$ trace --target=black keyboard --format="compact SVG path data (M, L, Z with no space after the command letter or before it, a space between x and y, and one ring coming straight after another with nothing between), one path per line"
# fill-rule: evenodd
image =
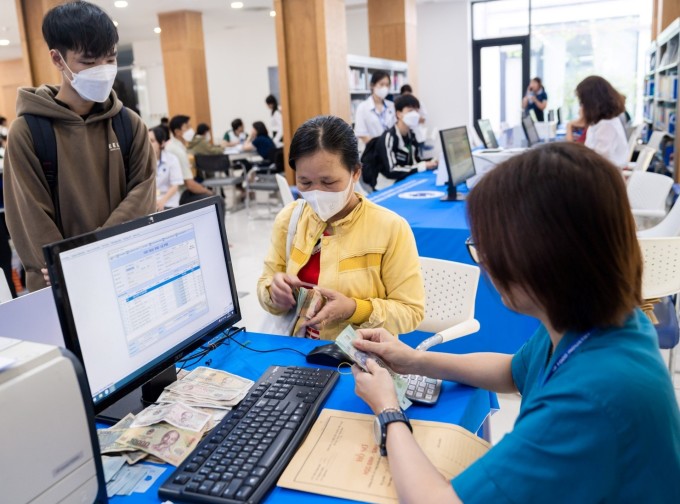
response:
M159 496L171 500L205 503L225 503L258 502L275 483L311 427L323 402L339 378L337 371L301 367L271 366L253 386L243 401L224 418L175 471L159 489Z

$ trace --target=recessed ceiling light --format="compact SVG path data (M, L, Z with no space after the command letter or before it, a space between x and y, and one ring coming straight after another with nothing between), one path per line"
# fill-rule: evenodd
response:
M153 31L155 32L153 33L160 34L162 30L161 29L160 27L155 27Z
M117 8L124 8L128 6L128 2L124 0L118 0L114 2L114 6Z
M10 40L6 39L0 39L0 46L6 46L10 45Z
M235 9L239 9L243 8L244 5L243 2L231 2L231 8Z
M269 17L274 17L276 16L276 12L275 10L271 10L269 14L271 16Z
M115 20L114 19L113 23L115 27L118 27L119 25L119 23Z

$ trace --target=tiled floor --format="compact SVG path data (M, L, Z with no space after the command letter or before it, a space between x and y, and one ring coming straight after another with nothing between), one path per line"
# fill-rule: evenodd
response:
M226 225L233 267L235 275L244 325L250 330L257 331L261 317L264 312L257 301L256 288L257 280L261 274L264 257L269 246L274 217L281 204L269 211L264 204L268 195L258 192L258 198L262 203L250 211L250 217L244 209L226 215ZM519 412L520 398L518 394L499 394L500 410L491 417L491 436L493 444L498 442L506 432L511 431ZM675 361L678 369L674 375L674 382L677 398L680 403L680 355Z

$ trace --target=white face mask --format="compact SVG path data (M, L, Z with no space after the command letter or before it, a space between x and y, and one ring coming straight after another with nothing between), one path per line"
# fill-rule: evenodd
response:
M402 120L410 129L415 131L418 128L420 119L420 114L416 111L413 110L405 114L404 113Z
M74 73L67 65L63 56L61 56L63 64L71 74L70 84L73 88L84 100L102 103L109 97L117 74L118 67L114 64L108 64L100 65L80 71L79 73Z
M211 135L211 133L206 133L205 138L208 143L210 143L212 138Z
M193 139L195 135L193 128L189 128L189 129L185 131L182 135L183 139L187 142L191 142Z
M9 129L5 126L0 126L0 136L2 136L7 137Z
M319 190L305 191L300 192L301 195L307 202L322 221L326 222L342 210L345 206L351 193L353 179L350 177L349 184L345 190L337 192L323 191Z
M374 91L375 95L384 100L389 93L389 88L386 86L378 86L374 88Z

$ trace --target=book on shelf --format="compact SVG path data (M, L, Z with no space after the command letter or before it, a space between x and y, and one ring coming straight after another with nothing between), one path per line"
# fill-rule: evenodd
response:
M658 92L658 99L663 100L677 100L678 96L678 76L674 74L669 75L659 75Z

